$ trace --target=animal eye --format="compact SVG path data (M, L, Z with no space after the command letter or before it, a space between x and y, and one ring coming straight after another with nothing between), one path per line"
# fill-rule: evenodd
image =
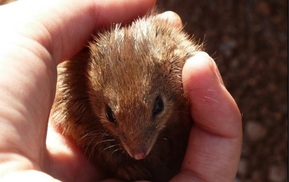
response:
M104 112L106 112L106 116L109 121L113 123L116 123L116 120L113 112L111 108L107 105L106 107L106 111Z
M164 104L162 99L161 96L157 96L159 97L156 97L154 104L152 113L153 115L154 116L155 116L161 112L162 112L164 108Z

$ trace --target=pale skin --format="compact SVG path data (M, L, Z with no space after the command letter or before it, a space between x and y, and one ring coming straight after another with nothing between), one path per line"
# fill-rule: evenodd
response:
M70 58L80 50L89 39L92 34L114 22L129 22L135 18L146 13L154 4L155 0L113 0L109 1L85 0L26 0L0 7L0 116L0 180L6 181L116 181L102 174L95 166L91 165L75 146L48 124L50 111L54 98L57 72L56 68L57 64L66 59ZM219 181L228 182L233 181L236 173L240 156L242 137L242 126L240 112L234 100L225 87L215 63L206 53L200 52L195 56L189 59L183 68L183 80L184 90L188 93L191 104L191 113L195 123L192 129L186 153L180 173L174 177L171 181ZM181 26L180 18L171 12L160 15L176 26Z

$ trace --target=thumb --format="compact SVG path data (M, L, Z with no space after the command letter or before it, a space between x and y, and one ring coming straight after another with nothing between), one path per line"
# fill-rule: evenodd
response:
M191 113L194 120L194 125L191 132L187 149L182 168L181 173L173 179L177 181L183 180L198 181L233 181L236 174L238 164L240 156L242 136L241 116L238 108L234 100L224 86L218 70L214 61L205 52L200 52L188 60L184 66L183 71L183 78L184 90L188 95L191 105Z

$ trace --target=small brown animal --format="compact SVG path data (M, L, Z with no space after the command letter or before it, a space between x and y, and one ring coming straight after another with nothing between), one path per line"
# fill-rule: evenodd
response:
M186 60L195 54L200 48L179 28L175 27L166 21L151 14L137 20L130 25L122 27L118 24L112 29L98 35L89 46L89 50L85 49L72 59L64 62L58 68L59 74L56 97L52 112L53 123L62 129L64 135L70 137L83 151L86 156L109 175L129 181L138 180L167 181L175 175L180 169L187 145L189 133L192 123L189 111L189 104L182 88L182 68Z

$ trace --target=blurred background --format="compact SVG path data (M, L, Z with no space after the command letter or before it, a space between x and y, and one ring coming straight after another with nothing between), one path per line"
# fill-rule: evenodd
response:
M192 35L196 41L205 44L205 49L215 60L219 68L226 86L236 101L240 109L243 116L243 129L244 135L242 153L238 171L235 182L283 182L287 181L288 142L287 133L288 122L287 103L287 49L288 43L287 39L288 9L287 0L157 0L157 6L161 11L170 10L174 11L180 15L183 21L185 31ZM14 0L0 0L0 4L3 4Z
M184 24L184 29L198 42L205 43L205 49L215 60L219 68L226 86L236 101L240 109L243 116L243 131L244 133L242 153L238 173L235 182L283 182L287 181L287 157L288 155L287 120L287 50L288 43L287 38L287 29L288 21L287 0L170 0L158 0L157 5L161 11L170 10L174 11L180 15Z

